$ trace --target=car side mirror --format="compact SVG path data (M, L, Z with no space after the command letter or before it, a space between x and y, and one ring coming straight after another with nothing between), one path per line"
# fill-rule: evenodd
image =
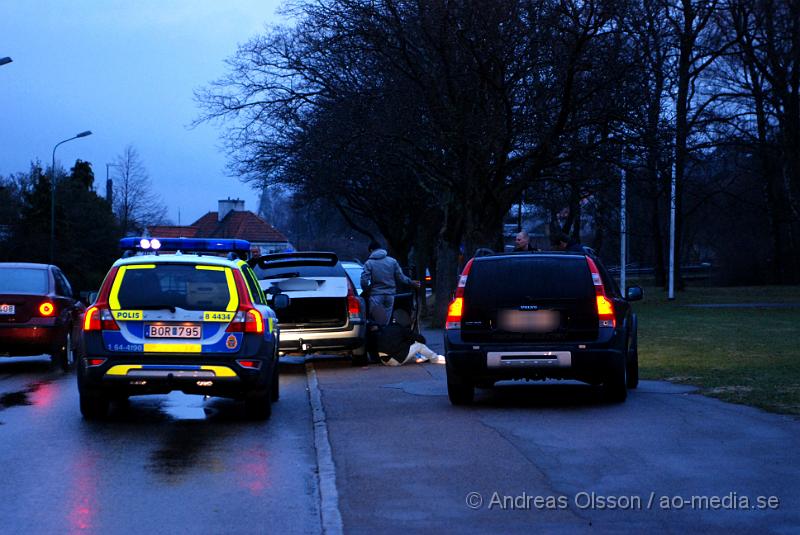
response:
M641 287L637 286L627 287L626 300L631 301L637 301L642 300L643 296L643 291Z
M276 294L273 298L272 303L272 307L276 309L283 309L287 308L290 304L290 299L288 295L282 294Z
M81 292L81 300L85 302L85 304L90 305L96 301L99 291L92 291L90 292Z

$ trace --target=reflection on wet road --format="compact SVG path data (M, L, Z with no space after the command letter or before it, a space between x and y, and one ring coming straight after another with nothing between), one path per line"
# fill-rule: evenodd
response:
M44 359L12 359L0 362L0 458L4 480L0 488L0 518L6 533L139 533L143 532L256 533L261 532L316 533L320 531L312 428L303 367L288 365L281 375L281 400L275 405L272 418L266 422L247 421L241 402L175 393L164 396L135 397L126 402L113 404L109 421L88 423L80 417L74 374L67 375L52 369Z

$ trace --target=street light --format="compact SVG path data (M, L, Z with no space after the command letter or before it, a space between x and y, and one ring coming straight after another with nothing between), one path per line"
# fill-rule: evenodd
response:
M50 264L54 264L55 222L55 153L57 148L62 144L72 140L88 136L92 134L92 132L88 130L77 134L73 137L61 141L55 145L52 154L51 179L51 218L50 241Z
M4 65L12 62L13 61L11 57L2 57L4 58L0 58L0 65Z

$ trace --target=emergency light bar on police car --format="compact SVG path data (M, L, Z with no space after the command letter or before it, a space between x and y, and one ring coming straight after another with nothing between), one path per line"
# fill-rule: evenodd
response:
M122 251L145 252L152 252L157 253L161 250L169 251L225 253L230 252L246 254L250 248L250 244L247 240L235 239L218 239L188 238L128 237L120 240L119 244Z

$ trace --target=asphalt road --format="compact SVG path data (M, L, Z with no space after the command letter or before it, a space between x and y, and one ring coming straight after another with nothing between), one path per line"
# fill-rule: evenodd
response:
M475 407L457 408L448 404L442 365L353 368L347 362L319 359L307 368L285 365L281 379L282 397L268 423L246 422L240 404L178 394L134 399L126 406L116 408L108 422L88 424L80 419L73 376L51 371L44 361L0 362L0 463L4 480L0 488L0 531L11 533L320 533L325 527L328 533L627 533L631 532L800 533L800 421L703 397L686 388L647 380L621 405L603 403L599 391L580 384L508 384L488 393L480 390ZM434 332L430 346L441 348Z
M80 417L75 376L52 371L43 359L0 360L0 533L43 533L320 533L315 454L304 368L290 366L281 377L281 400L275 405L272 419L265 423L245 420L243 406L231 401L179 394L134 398L125 406L114 408L108 422L88 423Z

